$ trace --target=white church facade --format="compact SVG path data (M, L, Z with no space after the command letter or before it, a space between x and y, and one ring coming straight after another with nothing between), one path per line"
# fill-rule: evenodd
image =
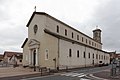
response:
M23 50L23 66L38 66L50 68L55 69L60 69L65 67L66 66L69 68L83 67L92 66L98 65L102 63L103 64L109 64L110 62L110 56L107 52L102 50L101 35L101 30L99 29L95 29L93 32L93 38L92 38L77 30L57 19L53 17L46 13L42 12L34 12L31 17L27 25L28 29L28 37L24 42L22 46Z

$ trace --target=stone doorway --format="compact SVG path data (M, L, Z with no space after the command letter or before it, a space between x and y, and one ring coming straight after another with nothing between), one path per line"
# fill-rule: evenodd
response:
M34 39L31 39L29 42L29 65L35 67L39 66L39 52L40 46L40 42Z
M36 61L36 50L34 50L33 53L33 64L35 67Z
M34 71L36 71L36 50L34 50L33 53L33 61Z

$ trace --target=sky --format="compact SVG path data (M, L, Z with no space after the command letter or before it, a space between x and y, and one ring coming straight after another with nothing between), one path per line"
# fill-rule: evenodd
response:
M119 28L120 24L120 0L0 0L0 53L4 53L4 51L18 51L22 52L22 48L21 47L26 37L27 39L28 35L28 31L26 25L35 9L34 8L36 5L36 11L39 12L45 12L58 19L62 21L76 29L82 32L91 37L92 37L93 33L92 32L96 27L97 25L102 31L102 36L103 50L108 51L115 51L120 52L120 26Z

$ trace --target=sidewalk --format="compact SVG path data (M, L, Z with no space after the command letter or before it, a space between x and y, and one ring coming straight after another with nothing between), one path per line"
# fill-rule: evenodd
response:
M14 67L1 67L0 70L0 78L3 77L17 76L22 75L35 74L40 72L34 72L33 69L31 69L20 67L12 68Z
M16 76L16 80L20 77L21 78L27 77L31 77L34 76L32 77L37 76L41 76L40 72L36 71L35 73L33 70L34 69L19 67L14 68L12 67L1 67L0 70L0 79L5 78L6 76L6 80L10 77ZM110 74L110 69L106 69L108 70L105 70L98 72L92 74L93 77L97 77L102 79L102 80L106 79L104 80L120 80L120 73L118 73L115 77L111 77ZM61 73L61 70L60 72L56 73L57 74ZM64 71L62 71L62 72L66 72Z
M106 70L99 72L93 74L93 76L100 78L103 78L107 80L120 80L120 74L119 73L115 76L114 77L110 75L110 69L109 69L107 70Z

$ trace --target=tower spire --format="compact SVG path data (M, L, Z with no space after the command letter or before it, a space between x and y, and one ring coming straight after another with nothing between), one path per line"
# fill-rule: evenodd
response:
M101 31L98 27L97 25L95 30L93 30L93 39L98 42L101 43Z

